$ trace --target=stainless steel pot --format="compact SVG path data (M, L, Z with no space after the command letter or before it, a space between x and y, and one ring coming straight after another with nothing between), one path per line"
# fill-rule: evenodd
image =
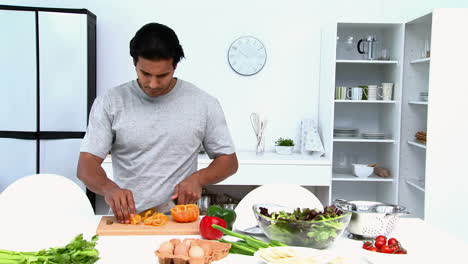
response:
M380 235L388 236L392 232L398 223L400 216L409 214L405 207L401 206L372 201L357 201L335 200L334 204L343 211L352 212L352 216L348 228L351 238L358 239L372 239Z
M205 188L202 191L202 195L198 201L197 203L199 207L201 215L202 214L206 214L210 206L214 201L213 196L208 194Z

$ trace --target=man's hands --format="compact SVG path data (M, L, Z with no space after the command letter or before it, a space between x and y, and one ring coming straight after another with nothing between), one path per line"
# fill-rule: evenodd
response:
M200 199L203 186L220 182L236 172L238 168L238 163L236 153L231 154L225 154L217 156L210 164L208 167L197 171L181 182L175 187L174 193L171 197L172 200L177 199L177 204L183 204L196 203Z
M130 214L136 214L135 204L134 202L133 195L131 191L127 189L123 189L117 186L115 186L104 192L105 202L111 207L114 214L117 218L120 223L130 224Z
M196 172L178 184L175 188L174 193L171 197L171 200L177 199L177 204L193 204L197 203L201 196L202 189L202 185L198 178L197 172Z
M104 159L87 152L81 152L78 163L77 176L80 180L84 182L89 189L94 192L105 197L105 201L112 209L117 219L120 223L130 223L130 214L135 214L136 212L132 191L126 189L122 189L116 184L108 178L104 170L101 166Z

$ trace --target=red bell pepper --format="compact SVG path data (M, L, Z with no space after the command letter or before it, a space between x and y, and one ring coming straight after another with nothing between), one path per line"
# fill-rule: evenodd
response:
M200 222L200 233L203 238L210 240L216 240L222 237L223 236L223 232L213 228L211 224L214 224L227 228L227 224L225 220L221 218L213 216L204 216Z

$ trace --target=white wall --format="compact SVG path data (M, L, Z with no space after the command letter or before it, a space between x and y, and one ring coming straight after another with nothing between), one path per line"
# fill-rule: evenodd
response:
M270 121L266 131L266 150L273 148L275 139L281 136L297 138L300 118L317 118L319 69L320 55L320 26L330 20L353 21L380 20L389 22L404 21L430 11L434 7L460 7L468 5L464 0L447 0L443 1L427 0L408 1L398 0L362 0L357 2L345 0L299 0L291 1L249 0L224 1L220 0L173 0L169 1L153 0L128 1L102 0L66 0L58 1L37 0L33 1L17 0L3 0L1 4L69 8L87 8L98 16L97 33L97 66L98 96L107 89L135 78L135 74L128 48L130 39L139 28L146 23L155 21L168 25L176 31L185 50L186 58L179 65L176 75L197 85L220 99L224 109L236 146L238 150L254 150L255 140L249 120L250 112L264 112ZM267 64L261 72L251 77L242 77L233 72L227 63L227 49L232 41L242 35L253 35L265 44L267 51Z

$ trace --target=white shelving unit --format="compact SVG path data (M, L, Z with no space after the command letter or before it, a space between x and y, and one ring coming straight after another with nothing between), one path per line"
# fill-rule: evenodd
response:
M431 36L432 14L429 14L408 23L405 28L405 44L404 77L403 102L409 102L402 105L402 119L400 171L402 180L400 183L400 203L405 205L412 213L414 217L424 218L425 193L426 167L426 145L415 141L415 136L416 132L421 131L427 132L427 117L429 105L427 101L413 100L419 97L419 93L425 91L429 91L429 78L431 59L423 57L425 42L431 43Z
M320 81L321 85L319 115L319 121L327 150L332 155L333 161L332 187L331 200L339 198L350 200L373 200L396 203L398 196L397 192L399 169L400 123L403 49L404 25L397 23L369 23L337 23L323 30L322 56L321 61L322 69ZM338 86L352 87L370 85L380 85L387 82L394 83L393 100L377 100L373 101L361 100L335 100L334 95L334 89ZM366 38L368 34L376 36L378 45L391 51L390 60L365 60L363 55L357 53L357 42L361 39ZM361 163L368 164L377 163L390 170L392 178L384 178L374 175L367 178L358 178L351 174L351 163ZM386 134L386 139L365 139L360 135L350 138L333 137L333 127L350 127L358 129L359 134L367 132L382 132ZM346 41L352 35L353 43L349 46ZM330 117L328 123L324 120L320 120L321 116Z
M468 183L466 151L468 142L460 137L462 131L468 131L468 122L463 122L463 115L468 112L465 96L466 92L466 64L468 53L464 51L468 42L468 33L459 29L468 27L468 8L443 8L409 22L400 24L370 23L336 23L323 28L322 35L320 86L319 125L328 155L333 157L332 167L345 174L332 174L332 198L372 200L397 203L407 207L413 217L418 217L461 239L468 237L468 229L460 230L468 213L460 209L458 201L465 201ZM355 103L339 102L334 99L334 89L338 86L351 87L385 82L395 82L393 103ZM351 172L342 171L344 163L360 163L369 164L377 162L390 169L393 181L363 181L352 178ZM371 62L362 62L363 57L355 52L356 41L367 35L375 35L378 41L377 50L385 48L389 51L391 60L398 63L382 64ZM333 127L347 127L358 128L360 133L383 131L396 142L392 143L354 142L333 139ZM419 131L427 131L428 145L415 143L415 134ZM429 102L418 100L421 92L428 92ZM459 215L449 218L439 212L456 211ZM429 41L430 53L424 53L425 41ZM351 46L346 46L350 36L354 37Z
M468 237L468 230L458 228L463 225L468 213L459 211L459 204L452 201L463 201L466 197L466 192L468 184L466 151L468 143L454 135L461 131L468 131L468 123L462 121L464 114L468 112L466 101L463 95L466 91L466 68L465 63L468 59L468 54L459 51L465 50L468 37L467 31L458 31L457 29L468 27L468 9L436 9L431 13L405 24L405 51L403 84L401 146L399 199L400 203L408 207L412 217L419 217L443 230L461 238ZM414 136L417 131L427 131L427 145L417 143ZM412 101L423 91L428 92L429 102ZM448 218L439 212L456 211L461 213L454 218ZM423 51L426 40L430 45L430 58L425 58ZM456 32L457 42L451 43L445 41Z

